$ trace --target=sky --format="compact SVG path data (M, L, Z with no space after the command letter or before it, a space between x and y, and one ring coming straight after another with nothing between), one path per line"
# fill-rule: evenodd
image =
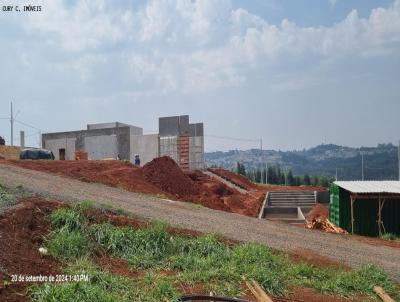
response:
M153 1L131 0L59 0L43 1L5 0L1 2L0 21L0 135L10 142L10 101L17 114L14 134L15 144L19 144L19 130L25 130L27 145L37 146L40 133L85 129L87 123L119 121L142 127L146 133L157 133L159 116L189 114L192 122L205 122L205 151L259 148L259 139L263 140L263 149L289 150L309 148L325 142L349 146L375 146L379 143L399 143L400 133L400 0L157 0ZM23 12L23 5L41 5L41 11ZM3 5L14 6L13 12L4 11ZM239 138L249 141L226 139L220 137ZM17 4L21 11L15 11Z

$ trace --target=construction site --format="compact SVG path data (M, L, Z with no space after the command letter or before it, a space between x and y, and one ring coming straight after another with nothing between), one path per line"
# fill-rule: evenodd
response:
M204 124L190 124L188 115L159 118L159 134L144 135L141 128L121 123L89 124L86 130L42 134L42 148L54 154L54 160L19 159L20 147L0 145L0 301L70 301L79 295L89 295L80 301L372 301L395 301L399 299L400 263L400 241L383 239L382 234L400 234L400 189L399 182L336 182L330 187L263 185L254 183L243 176L221 168L207 168L204 161ZM143 161L140 165L134 164L137 156ZM47 278L65 278L58 283Z

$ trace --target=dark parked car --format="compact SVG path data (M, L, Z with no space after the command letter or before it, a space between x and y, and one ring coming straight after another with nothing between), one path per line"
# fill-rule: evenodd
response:
M33 149L25 149L21 150L20 155L20 159L23 160L27 159L36 160L42 159L49 160L54 160L55 158L52 152L53 151L51 151L44 149L35 149L31 148Z

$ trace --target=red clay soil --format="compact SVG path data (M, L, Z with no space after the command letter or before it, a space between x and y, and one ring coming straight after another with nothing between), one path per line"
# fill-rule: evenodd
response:
M256 184L252 182L247 178L243 176L233 172L220 168L211 168L208 170L231 182L242 188L250 191L253 190L261 190L265 192L269 192L280 191L284 192L287 191L325 191L328 189L323 187L305 186L293 186L271 185L262 185Z
M142 169L123 161L84 161L59 161L37 160L19 160L17 161L4 161L1 163L11 163L20 167L34 170L57 174L74 178L87 182L100 183L115 187L120 187L130 191L154 194L166 194L155 185L146 181L143 176Z
M326 267L337 268L345 270L351 270L351 268L343 264L318 254L310 250L304 249L296 249L289 252L289 256L290 260L297 263L301 262L306 263L315 267L322 267L320 268Z
M168 157L160 157L148 163L142 168L138 168L128 163L121 161L46 161L42 160L34 161L29 160L19 161L3 161L1 162L16 165L24 168L67 176L88 182L100 183L111 186L124 188L128 191L146 193L165 197L171 199L196 203L214 209L256 217L262 204L263 198L265 193L261 191L255 191L248 194L242 194L220 182L198 171L190 173L184 173L172 159Z
M37 251L49 231L49 224L46 216L56 209L67 206L60 202L36 197L32 197L23 200L13 209L0 216L0 301L14 302L30 300L27 294L27 288L33 283L15 283L5 286L4 280L10 281L10 274L35 275L55 275L61 271L61 264L50 256L43 256ZM150 226L147 222L115 213L111 210L89 209L85 214L93 224L107 221L117 226L130 226L136 228L144 228ZM130 270L127 262L123 260L112 258L99 248L93 258L94 262L114 274L136 279L145 273ZM281 298L273 297L274 302L315 302L319 301L336 302L348 302L357 300L347 300L321 294L306 288L292 288L290 298ZM338 265L315 254L296 251L295 256L291 255L292 260L306 262L317 266ZM187 284L181 284L177 287L186 294L209 294L204 291L204 285L200 284L191 285ZM203 233L170 227L169 231L173 234L191 237L201 235ZM243 288L246 292L244 299L255 301L247 289ZM166 276L174 273L165 271ZM232 242L228 243L237 244Z
M220 168L211 168L208 170L227 180L246 190L255 190L259 189L258 185L252 182L247 178L239 174Z
M220 168L211 168L208 170L231 182L244 189L249 190L262 190L267 192L274 191L325 191L328 189L323 187L305 186L292 186L270 185L262 185L256 184L252 182L247 178L243 176L233 172Z
M23 282L19 283L12 282L10 285L6 286L4 281L10 282L12 274L31 275L36 276L40 275L44 276L55 275L60 272L60 263L50 256L42 256L38 250L42 243L44 237L48 232L48 222L45 217L55 209L60 207L62 203L32 197L24 200L19 204L17 208L0 215L0 301L16 302L19 301L29 301L26 295L26 290L32 283Z
M153 160L145 165L142 169L143 175L145 180L153 184L159 188L164 192L175 194L178 198L198 194L198 188L193 180L184 173L179 167L174 160L169 157L165 156Z
M328 218L329 220L329 207L326 205L319 203L318 202L306 216L306 218L309 222L310 221L319 217Z

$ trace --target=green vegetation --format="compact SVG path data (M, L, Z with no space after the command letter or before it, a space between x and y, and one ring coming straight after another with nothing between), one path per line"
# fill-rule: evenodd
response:
M33 301L68 301L75 295L83 301L174 301L178 295L177 290L178 286L193 287L198 284L202 284L205 291L212 291L218 295L239 296L243 294L241 287L244 278L257 280L272 295L285 295L291 285L309 287L323 293L348 297L355 295L367 295L374 298L373 287L379 285L395 298L399 298L399 288L388 278L384 272L371 265L356 271L344 271L338 268L322 268L303 263L292 263L285 254L278 254L261 244L248 244L228 245L220 240L214 235L206 235L195 238L190 238L169 233L165 225L158 222L152 224L149 228L137 229L130 227L117 227L108 223L90 224L84 214L84 206L79 205L72 208L59 209L49 217L54 229L46 242L50 253L66 263L75 263L66 267L70 274L86 272L90 277L90 282L83 282L58 285L46 285L32 288ZM143 273L139 277L133 280L112 275L93 266L88 259L97 250L105 251L113 257L126 260L132 269Z
M255 171L267 163L270 166L279 165L282 167L290 167L295 175L312 175L325 176L329 178L333 177L337 174L339 180L356 180L362 178L361 163L361 152L364 152L364 174L365 180L398 180L398 151L397 146L390 144L380 144L375 147L368 147L354 148L329 144L320 145L309 149L288 151L276 150L263 150L257 149L245 150L233 150L225 152L220 151L205 153L205 159L207 166L222 167L228 170L236 170L238 161L243 162L247 171Z
M40 286L35 286L31 288L30 293L33 301L42 302L54 301L63 302L75 301L84 302L91 302L95 301L104 302L129 302L133 301L142 302L168 302L177 300L178 294L171 281L156 275L148 275L133 280L128 278L114 275L106 271L102 270L86 259L81 259L68 266L65 270L65 274L74 276L89 275L89 281L83 281L54 285L48 284Z
M9 193L4 185L0 184L0 209L2 206L6 206L10 204L15 200L14 196L10 193Z
M283 185L294 186L318 186L329 187L332 182L334 181L334 177L318 176L312 176L305 174L304 176L294 175L291 169L283 172L279 165L273 166L269 166L268 169L260 169L246 170L245 166L241 163L237 163L237 173L247 177L250 180L257 183L264 184L268 183L269 184ZM266 182L266 178L268 178L268 182Z
M380 238L386 240L400 240L400 237L395 234L390 233L386 233L382 235L381 234Z

